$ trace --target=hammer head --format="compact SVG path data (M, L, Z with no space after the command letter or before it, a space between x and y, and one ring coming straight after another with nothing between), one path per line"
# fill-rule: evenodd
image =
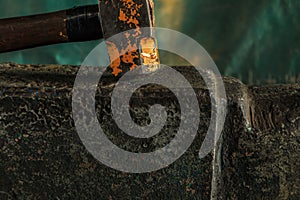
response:
M99 0L100 16L100 20L102 27L103 34L107 47L109 57L110 57L112 72L115 76L122 74L139 66L143 66L143 72L150 72L156 70L159 66L159 61L157 43L153 29L154 25L154 5L152 0ZM116 41L110 37L117 35L120 40ZM148 27L150 28L143 28Z

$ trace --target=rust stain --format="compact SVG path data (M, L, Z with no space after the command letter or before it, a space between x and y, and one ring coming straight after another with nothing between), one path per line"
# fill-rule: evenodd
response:
M124 22L128 24L130 28L135 28L137 33L132 36L137 36L141 34L140 29L140 24L137 18L139 15L140 17L139 11L143 4L138 4L136 3L132 0L121 0L121 4L124 6L120 8L119 13L119 20Z
M143 65L155 66L159 65L158 53L156 41L154 38L142 38L140 41L139 38L142 35L140 22L139 20L140 14L140 10L144 5L141 3L137 3L133 0L119 0L119 13L118 19L128 27L136 30L131 34L127 32L125 33L125 37L128 43L123 45L126 46L122 49L117 48L118 44L114 44L111 42L107 43L110 58L115 57L115 55L123 55L118 59L114 60L110 59L111 61L111 67L113 71L112 73L117 77L122 71L121 66L120 66L122 62L129 65L130 71L138 67L137 59L141 59ZM151 8L153 8L153 2L147 0L150 4ZM132 43L135 38L136 42Z
M125 50L124 48L121 53L122 57L121 58L123 62L127 64L131 64L130 69L131 70L132 70L137 67L139 66L135 63L135 59L138 59L139 57L137 49L137 45L135 44L131 45L128 41L128 44ZM136 49L131 51L130 50L130 49Z
M111 62L111 67L114 71L112 73L116 76L123 71L120 68L121 61L127 64L130 64L130 71L138 66L135 61L135 60L139 58L137 47L137 44L131 44L129 39L131 36L129 33L125 33L125 36L128 40L126 48L119 51L116 46L115 44L110 43L108 44L108 48L109 54L114 55L119 54L117 55L122 55L121 58L115 60ZM141 34L140 28L140 24L137 18L139 16L139 9L144 5L135 3L133 0L121 0L121 5L122 5L119 11L119 15L118 19L123 22L129 25L130 28L135 28L135 34L133 34L132 33L132 37L136 37ZM136 50L131 50L134 49ZM113 57L115 56L110 56Z
M114 43L107 41L106 42L107 47L109 54L109 55L111 62L110 67L111 67L113 71L112 74L116 76L120 73L123 71L118 67L120 67L121 61L119 55L120 55L119 51L117 47ZM117 59L114 59L115 58Z
M123 10L121 9L120 8L119 20L123 21L127 21L127 17Z

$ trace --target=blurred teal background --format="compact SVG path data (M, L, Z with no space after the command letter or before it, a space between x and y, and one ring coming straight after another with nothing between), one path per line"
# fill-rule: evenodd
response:
M207 50L214 60L223 75L236 77L240 79L245 83L254 84L300 82L300 0L154 0L156 7L156 25L160 27L170 28L184 33L195 39ZM31 64L56 63L59 64L72 64L79 65L85 57L100 41L92 41L90 42L53 45L15 52L6 53L0 54L0 62L13 62ZM0 0L0 18L11 17L41 13L66 9L76 6L91 4L97 4L97 0ZM171 62L171 64L181 64L177 63ZM166 64L169 64L166 59Z

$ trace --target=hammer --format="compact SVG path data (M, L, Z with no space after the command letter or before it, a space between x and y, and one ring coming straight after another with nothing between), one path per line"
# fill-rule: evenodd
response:
M118 60L111 60L112 73L116 76L129 69L133 69L137 66L144 64L150 65L156 67L159 63L156 39L151 31L147 35L143 34L143 38L139 38L139 35L130 36L128 39L128 44L136 44L139 48L141 45L136 42L142 42L144 49L131 52L125 52L126 46L117 43L113 43L108 39L117 34L134 29L138 30L143 27L154 27L154 5L152 0L99 0L99 5L92 5L76 7L66 10L43 14L21 17L10 18L4 19L0 19L0 53L7 52L40 46L54 44L70 42L76 42L94 40L103 38L106 40L108 55L112 58L117 51L121 56ZM122 56L123 54L127 54L125 60Z

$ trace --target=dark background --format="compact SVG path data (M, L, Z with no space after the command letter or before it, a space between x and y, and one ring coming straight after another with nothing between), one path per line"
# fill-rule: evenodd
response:
M209 53L216 63L220 71L223 75L236 77L240 79L245 83L253 84L278 83L287 83L300 82L300 11L300 0L154 0L156 4L156 25L160 27L170 28L184 33L197 40ZM90 42L53 45L15 52L0 54L0 62L13 62L31 64L55 63L60 64L71 64L80 65L85 57L100 41L92 41ZM74 6L93 4L97 4L97 0L0 0L1 18L35 14L70 8ZM163 62L166 64L180 65L180 63L166 58Z

